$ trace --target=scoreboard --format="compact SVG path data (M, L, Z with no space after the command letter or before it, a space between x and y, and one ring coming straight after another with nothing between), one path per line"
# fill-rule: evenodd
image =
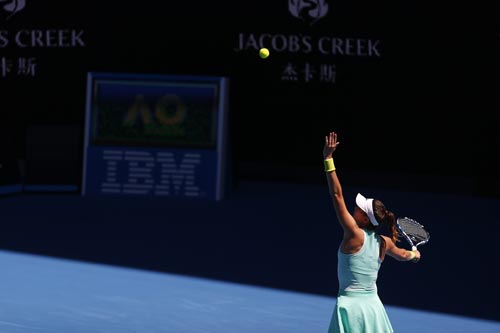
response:
M87 77L87 88L83 166L82 195L129 195L183 197L219 200L223 198L227 171L227 151L228 79L224 77L139 74L90 72Z

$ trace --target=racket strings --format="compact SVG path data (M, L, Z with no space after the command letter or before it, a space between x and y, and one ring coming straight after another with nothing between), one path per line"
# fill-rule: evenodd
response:
M413 223L402 221L401 223L400 221L401 227L404 231L413 241L417 241L417 242L425 240L428 238L428 234L426 230L421 225Z

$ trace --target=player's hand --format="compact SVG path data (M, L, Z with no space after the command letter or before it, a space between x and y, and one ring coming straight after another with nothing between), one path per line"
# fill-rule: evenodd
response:
M415 258L413 259L412 260L413 263L417 263L420 260L421 256L420 252L417 250L412 251L415 253Z
M332 157L333 152L334 152L339 144L339 141L337 141L337 133L333 132L330 132L329 135L325 136L325 142L323 151L323 155L324 159Z

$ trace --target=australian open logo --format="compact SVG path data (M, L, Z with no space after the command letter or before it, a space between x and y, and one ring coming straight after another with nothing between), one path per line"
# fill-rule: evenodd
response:
M8 19L14 15L22 10L25 6L25 0L0 0L1 17Z
M329 7L325 0L289 0L289 5L288 5L290 13L295 17L300 19L306 22L307 24L312 25L320 19L324 17L328 12Z

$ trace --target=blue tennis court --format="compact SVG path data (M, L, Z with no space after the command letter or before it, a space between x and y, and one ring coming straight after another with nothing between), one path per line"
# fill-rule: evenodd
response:
M89 333L94 332L113 333L136 332L158 333L162 332L183 333L249 333L253 332L272 333L318 333L327 331L329 316L334 305L334 298L185 276L118 267L3 251L0 254L0 262L3 268L2 281L0 285L1 300L0 313L0 331L5 333L38 332L56 333L69 332ZM388 306L387 311L392 320L396 332L417 333L425 332L488 333L500 332L500 323L491 321L414 310L400 307Z

